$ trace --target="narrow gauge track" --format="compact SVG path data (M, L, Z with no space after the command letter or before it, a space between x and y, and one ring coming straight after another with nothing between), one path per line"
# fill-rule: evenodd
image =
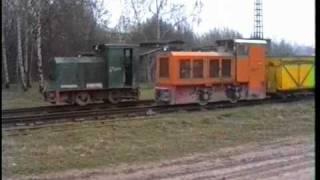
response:
M262 104L279 103L284 103L293 102L301 100L309 100L314 98L313 94L307 94L309 95L297 96L291 97L286 99L278 98L270 98L262 100L239 101L238 103L231 103L227 101L217 102L211 103L205 106L200 106L197 104L175 105L165 106L145 105L114 108L98 108L81 110L77 109L73 111L71 110L58 112L54 112L38 114L24 114L16 116L7 116L4 114L2 118L2 126L4 130L8 131L12 130L16 130L38 128L44 125L50 125L69 122L77 122L86 121L103 120L114 121L114 118L121 117L145 116L150 115L157 113L166 113L184 111L212 110L222 108L233 108L237 107L258 105Z
M111 108L118 108L131 106L148 105L152 104L154 102L151 100L140 100L142 101L134 102L124 102L114 105L101 103L99 104L90 104L86 106L70 105L58 105L35 107L26 108L10 109L6 109L2 110L2 116L7 117L11 117L18 116L35 114L52 113L58 112L77 111L81 111L86 110L104 108L102 109Z

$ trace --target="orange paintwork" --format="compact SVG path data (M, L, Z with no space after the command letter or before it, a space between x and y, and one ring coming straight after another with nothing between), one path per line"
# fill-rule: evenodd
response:
M165 52L158 55L156 75L156 86L169 86L173 87L182 86L215 86L225 84L230 84L237 85L246 86L248 90L249 96L263 98L265 97L266 89L266 82L265 69L266 59L265 55L266 47L260 44L248 44L249 50L247 55L237 57L230 53L206 52ZM193 77L192 73L193 63L194 60L203 60L203 78L196 78L180 79L180 60L191 60L191 77ZM169 78L159 78L159 59L164 57L169 59ZM231 76L227 78L221 78L221 73L222 59L231 59ZM210 77L209 68L209 62L212 60L219 60L219 71L220 77L216 78Z
M231 54L226 53L206 52L169 52L165 53L159 54L157 59L165 57L169 59L169 78L159 78L159 61L157 61L157 76L156 82L157 80L157 85L205 85L209 86L213 84L229 83L234 82L235 76L235 62ZM191 77L193 77L192 69L194 60L203 60L203 78L196 78L180 79L180 60L191 60ZM223 78L221 77L217 78L213 78L209 77L209 62L212 60L219 60L221 67L221 59L231 59L231 77L227 78Z
M242 83L248 83L249 79L249 71L248 73L249 67L249 59L247 58L238 58L236 64L237 62L237 69L236 78L237 82Z
M266 83L265 68L266 61L265 56L265 47L261 46L254 46L250 48L250 52L249 54L250 58L249 63L249 89L255 92L265 92L266 90L265 81Z

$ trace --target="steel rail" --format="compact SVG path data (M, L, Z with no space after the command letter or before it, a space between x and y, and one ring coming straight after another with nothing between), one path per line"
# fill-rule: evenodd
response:
M232 108L265 104L276 103L281 103L296 102L294 101L313 99L313 95L308 95L306 96L301 96L284 99L278 98L271 98L260 100L244 100L237 103L231 103L227 101L216 102L210 103L205 106L201 106L197 104L176 105L162 106L150 105L134 106L118 108L107 108L93 109L77 111L57 112L53 112L45 114L32 114L12 116L2 116L2 126L4 130L25 129L32 128L46 124L56 124L69 122L103 120L107 119L112 120L119 117L146 116L161 113L167 113L183 111L189 111L212 110L224 108Z
M14 116L32 114L51 113L56 112L77 111L88 110L98 108L105 108L103 109L110 108L119 108L123 107L132 106L144 105L153 103L153 100L139 100L141 101L131 102L122 102L118 104L113 105L111 104L100 103L94 104L90 104L86 106L70 105L58 105L34 107L24 108L10 109L6 109L2 110L2 116L8 117L9 116Z

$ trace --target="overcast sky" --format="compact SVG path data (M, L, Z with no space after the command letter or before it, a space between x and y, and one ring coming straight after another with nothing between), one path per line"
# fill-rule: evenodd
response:
M304 45L309 45L314 46L315 42L315 9L314 0L263 0L263 13L264 37L276 40L284 39L292 43L298 43ZM246 37L250 37L253 31L253 30L254 0L203 0L204 6L200 15L202 22L193 30L200 34L209 31L210 29L227 27L238 31ZM111 26L115 25L117 22L122 10L121 0L115 1L108 1L106 7L112 14L111 21ZM188 9L193 5L186 0L177 0L184 2Z

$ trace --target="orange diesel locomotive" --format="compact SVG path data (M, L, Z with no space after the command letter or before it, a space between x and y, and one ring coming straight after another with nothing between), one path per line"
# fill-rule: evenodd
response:
M229 100L233 102L244 99L262 99L266 97L266 56L267 40L262 40L235 39L233 40L223 40L217 41L217 52L196 52L192 51L188 52L184 51L182 52L176 51L162 52L157 57L157 63L155 95L157 103L162 104L177 104L198 103L204 105L213 101Z

